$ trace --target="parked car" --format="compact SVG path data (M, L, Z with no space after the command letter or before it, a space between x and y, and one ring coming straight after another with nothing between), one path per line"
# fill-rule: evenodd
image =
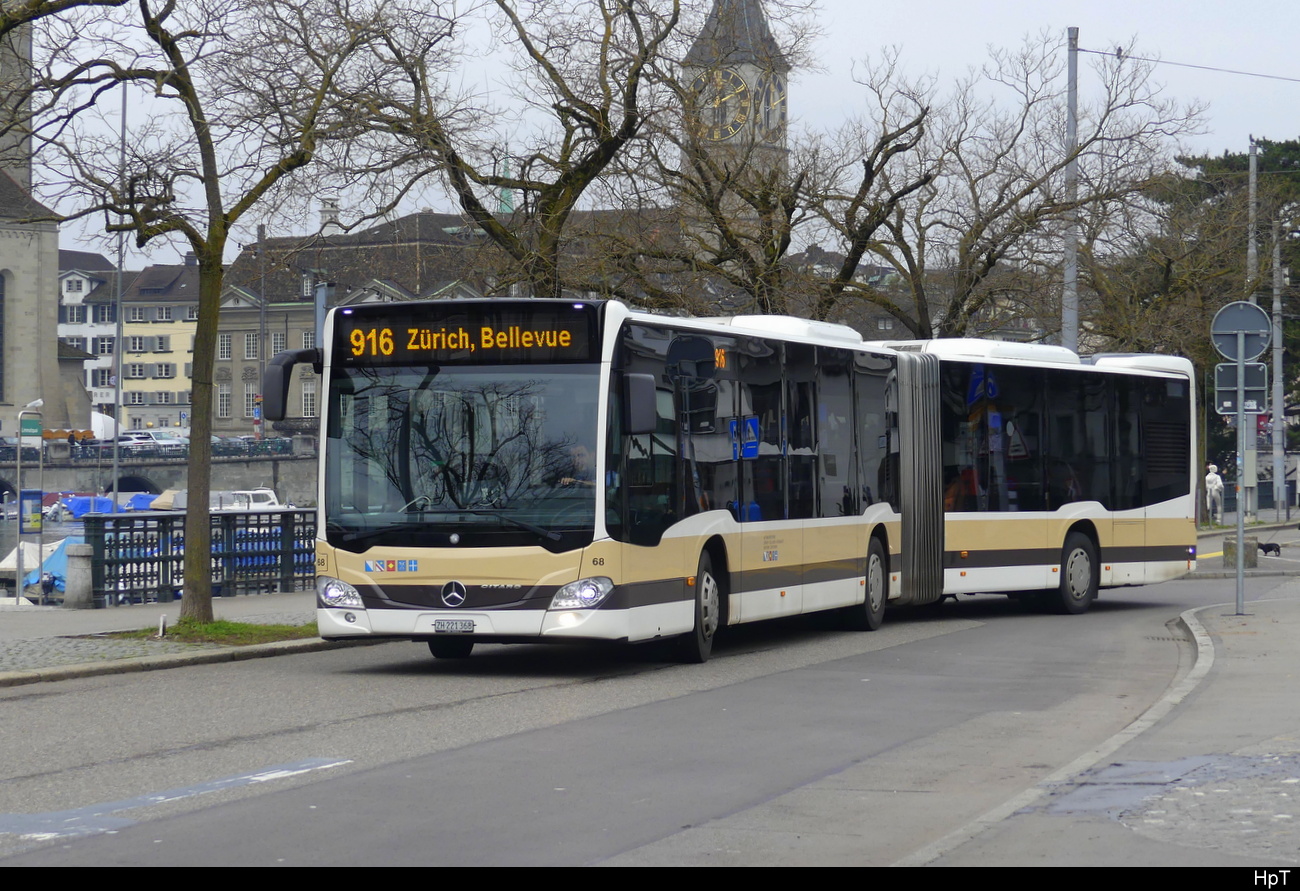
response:
M160 457L185 457L188 453L188 442L172 434L162 431L135 430L123 432L116 440L120 455L129 458ZM106 457L111 455L114 447L114 439L106 439L84 444L80 447L82 455Z

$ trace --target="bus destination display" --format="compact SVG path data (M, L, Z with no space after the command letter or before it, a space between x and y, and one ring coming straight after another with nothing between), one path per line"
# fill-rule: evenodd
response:
M552 363L593 361L598 358L596 307L581 304L531 305L524 308L512 303L407 307L396 305L344 309L336 316L334 357L336 364L357 365Z

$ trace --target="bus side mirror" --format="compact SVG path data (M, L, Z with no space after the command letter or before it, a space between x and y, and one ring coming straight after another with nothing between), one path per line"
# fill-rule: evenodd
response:
M319 366L320 358L317 349L305 349L280 352L269 361L264 373L262 385L264 419L271 421L280 421L285 419L289 387L291 379L290 373L294 365L310 363Z
M623 379L623 433L631 435L655 433L657 426L656 398L657 400L655 376L649 374L624 374Z

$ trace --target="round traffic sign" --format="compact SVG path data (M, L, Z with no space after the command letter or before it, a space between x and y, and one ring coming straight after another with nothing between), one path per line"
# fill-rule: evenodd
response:
M1211 325L1211 336L1215 347L1224 358L1234 361L1252 361L1264 352L1271 340L1271 321L1267 312L1256 304L1244 301L1237 301L1226 305L1217 312ZM1243 334L1243 348L1239 356L1238 334Z

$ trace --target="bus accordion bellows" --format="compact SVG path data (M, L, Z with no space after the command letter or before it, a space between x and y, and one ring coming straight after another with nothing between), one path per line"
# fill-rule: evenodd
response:
M387 638L425 641L436 658L466 657L477 642L670 640L683 661L704 662L720 627L781 616L836 609L848 628L875 629L888 606L922 604L960 593L999 593L1028 598L1062 613L1083 613L1101 589L1173 579L1195 568L1193 366L1185 358L1114 354L1085 361L1061 347L974 340L869 343L846 326L775 316L687 319L637 312L616 301L500 299L363 304L336 308L327 317L322 349L281 353L269 363L264 384L267 419L283 419L293 365L310 362L324 377L317 553L319 630L326 639Z

